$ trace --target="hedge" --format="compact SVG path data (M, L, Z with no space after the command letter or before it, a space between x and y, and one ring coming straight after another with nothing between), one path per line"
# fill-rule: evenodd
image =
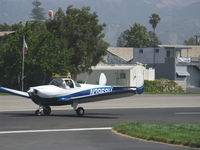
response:
M157 79L159 80L149 81L145 80L144 86L145 88L145 92L161 93L168 93L166 92L175 93L180 93L184 92L183 88L179 86L178 85L175 81L166 79Z

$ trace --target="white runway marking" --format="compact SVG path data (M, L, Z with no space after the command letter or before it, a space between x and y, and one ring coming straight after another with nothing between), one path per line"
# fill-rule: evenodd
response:
M62 132L77 131L91 131L106 130L110 130L113 128L111 127L103 127L99 128L83 128L67 129L56 129L40 130L26 130L10 131L0 131L0 134L14 134L29 133L38 133L53 132Z
M178 113L174 113L177 115L199 115L200 113L200 112L182 112Z

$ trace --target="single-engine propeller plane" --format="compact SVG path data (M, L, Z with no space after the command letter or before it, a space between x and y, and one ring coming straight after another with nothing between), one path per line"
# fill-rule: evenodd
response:
M144 83L143 74L139 74L142 76L136 76L137 78L136 86L133 87L129 86L112 86L106 85L107 80L105 74L101 73L98 85L88 84L80 84L70 78L56 78L52 80L49 84L49 85L38 86L34 87L30 87L27 92L20 91L3 87L0 87L0 91L31 99L35 104L39 105L39 108L35 111L35 115L39 116L43 114L46 115L50 115L51 111L51 110L50 106L71 105L76 112L77 116L83 116L85 111L82 107L76 107L81 103L91 102L110 99L139 94L143 93L144 89Z

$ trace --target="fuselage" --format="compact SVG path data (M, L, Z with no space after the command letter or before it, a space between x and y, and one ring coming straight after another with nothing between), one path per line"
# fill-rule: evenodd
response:
M111 86L92 85L90 84L80 84L80 87L77 87L66 89L61 88L54 85L49 85L33 87L28 90L29 95L33 102L39 105L46 105L50 106L61 105L66 105L74 103L83 103L87 102L94 101L104 100L112 98L119 97L119 93L122 97L123 96L127 95L128 96L132 95L136 93L136 89L132 88L115 87Z

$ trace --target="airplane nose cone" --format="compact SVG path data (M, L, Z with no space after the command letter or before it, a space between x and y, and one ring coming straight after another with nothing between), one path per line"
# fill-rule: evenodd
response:
M27 91L27 92L30 96L37 95L37 90L33 89L34 88L29 88Z
M56 95L60 95L67 92L65 91L67 90L62 89L52 85L44 85L46 86L42 86L32 87L27 91L30 96L33 96L31 97L37 96L41 98L52 98L58 96Z
M37 95L38 94L38 90L35 89L34 88L33 93Z
M30 88L26 91L29 93L33 92L33 88Z
M30 96L34 95L38 95L39 93L39 91L38 90L33 88L29 88L27 92Z

